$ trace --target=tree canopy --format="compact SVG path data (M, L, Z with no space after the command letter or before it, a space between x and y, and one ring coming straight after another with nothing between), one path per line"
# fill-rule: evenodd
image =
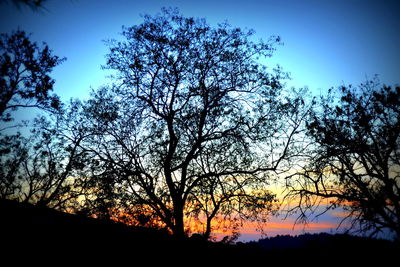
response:
M12 35L0 34L0 119L3 121L10 121L12 117L10 112L19 108L26 107L35 107L47 110L58 110L60 103L58 96L50 94L53 89L54 81L49 75L53 68L65 60L53 55L46 43L42 49L34 42L30 41L29 36L23 31L15 31Z
M270 57L279 38L272 38L267 42L255 42L251 40L254 31L243 31L224 23L212 28L202 19L187 18L172 10L164 9L162 14L155 16L145 16L143 24L123 28L124 41L110 40L110 52L107 56L107 67L116 71L116 84L110 88L103 88L94 93L86 108L89 123L86 124L93 133L88 144L104 168L104 174L126 195L125 202L156 217L175 234L184 235L186 219L195 217L204 227L204 235L210 235L212 220L220 215L228 221L234 217L258 220L273 209L274 196L267 188L269 171L276 171L279 165L288 155L288 148L297 126L284 121L292 116L295 102L289 103L281 94L282 88L280 79L285 75L278 70L270 72L256 60L260 57Z
M327 208L340 206L347 212L346 217L364 233L375 234L384 229L389 229L400 237L400 140L400 87L380 86L376 79L365 83L358 87L344 86L339 89L336 95L332 93L322 98L320 103L311 115L307 124L308 134L311 138L313 147L307 162L302 171L296 174L290 184L293 190L291 193L301 197L300 207L309 208L309 198L315 196L330 199L330 204Z

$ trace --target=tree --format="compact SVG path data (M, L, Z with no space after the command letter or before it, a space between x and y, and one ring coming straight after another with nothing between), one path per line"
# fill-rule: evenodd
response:
M77 208L77 198L91 188L86 185L91 173L90 160L85 150L81 149L80 144L86 136L86 132L79 122L81 105L76 101L72 101L70 105L56 114L40 116L35 119L32 135L26 137L19 134L3 137L0 141L0 198L15 199L21 202L26 202L58 209L70 211Z
M291 178L289 185L292 189L290 195L300 197L300 209L311 208L311 199L315 197L331 200L328 209L340 206L346 210L353 226L359 225L359 230L373 235L386 228L392 231L400 238L400 111L400 87L391 87L383 86L378 88L378 81L370 81L356 88L343 86L339 89L339 99L330 91L329 97L322 97L320 106L311 114L307 125L308 135L313 143L313 151L310 151L309 163L306 167Z
M35 42L31 42L25 32L21 31L15 31L12 35L0 34L0 118L3 122L12 120L10 111L23 107L35 107L49 111L53 111L58 109L60 105L59 98L55 95L49 95L53 88L54 81L49 75L53 68L65 60L54 56L46 44L41 49Z
M194 216L206 221L204 235L209 236L212 220L221 215L228 220L232 214L262 215L271 211L274 195L266 189L269 173L273 173L288 157L293 136L297 129L297 124L286 123L285 119L297 112L292 105L300 101L284 101L280 79L285 75L278 69L271 73L258 62L259 57L270 57L279 38L274 37L268 42L255 42L251 40L254 31L245 32L224 23L212 28L204 20L184 17L175 10L164 9L162 14L153 17L146 15L142 24L124 29L123 34L125 41L110 41L110 52L107 56L107 68L115 70L117 84L95 91L86 106L86 125L91 132L91 138L86 141L86 149L91 150L99 162L98 171L102 170L107 173L108 182L121 197L120 204L124 203L147 211L150 218L154 216L177 236L184 236L189 217Z
M5 136L0 139L0 178L0 198L3 199L15 198L21 188L20 184L18 183L19 177L18 173L27 157L28 150L25 146L27 140L20 135L22 134L15 134L17 135Z

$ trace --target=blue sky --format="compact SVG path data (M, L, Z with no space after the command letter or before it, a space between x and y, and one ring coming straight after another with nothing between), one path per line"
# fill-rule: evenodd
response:
M398 48L400 43L400 1L370 0L357 0L337 1L265 0L228 1L208 0L197 1L183 0L148 0L144 1L112 0L49 0L45 5L46 11L34 12L27 8L17 9L11 4L1 4L0 9L0 32L4 33L19 29L32 33L32 40L47 42L57 56L67 57L67 61L55 69L52 76L56 79L55 91L65 101L72 97L85 98L89 95L90 88L96 88L106 83L105 77L107 73L101 70L101 65L105 63L106 46L102 40L119 37L123 25L129 26L143 22L141 14L154 14L160 11L161 7L178 7L184 16L205 17L211 25L226 20L236 27L252 29L256 30L256 38L268 39L272 35L280 35L285 45L279 46L275 55L265 63L272 67L278 64L286 71L290 72L292 79L286 82L288 86L302 87L307 86L316 92L323 92L328 88L346 84L358 84L378 74L382 82L391 85L399 83L400 71L400 53Z

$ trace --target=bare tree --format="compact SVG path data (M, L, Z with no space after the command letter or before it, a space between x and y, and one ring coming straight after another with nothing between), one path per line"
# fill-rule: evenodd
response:
M373 80L354 88L350 86L340 88L338 97L331 92L328 97L322 97L320 104L311 115L307 124L308 134L313 145L309 151L308 164L300 171L287 180L291 190L289 195L301 199L298 208L304 212L313 208L315 198L329 199L328 209L340 206L347 212L348 217L352 222L354 228L373 235L384 229L390 229L399 239L400 233L400 99L400 87L379 86L378 80Z
M211 28L203 19L185 18L176 11L164 9L162 14L153 17L146 15L142 24L124 29L125 41L110 41L110 52L106 68L115 70L117 84L109 88L103 88L95 92L86 105L87 125L92 133L90 140L86 144L100 164L98 170L113 174L107 176L114 190L125 196L120 204L128 201L155 216L177 236L185 235L185 221L188 217L202 213L198 218L205 218L207 227L204 235L209 236L212 221L217 215L252 212L255 216L260 211L270 212L274 195L267 189L269 172L275 172L288 156L293 135L298 131L296 126L286 123L285 118L293 114L293 106L281 95L282 87L279 81L285 75L278 69L272 72L258 62L259 57L270 57L279 38L271 38L269 42L251 42L253 31L245 32L238 28L233 28L226 23Z

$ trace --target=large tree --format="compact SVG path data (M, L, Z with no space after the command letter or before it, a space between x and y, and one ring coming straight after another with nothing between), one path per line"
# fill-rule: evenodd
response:
M150 217L155 217L178 237L184 235L188 217L194 216L204 224L204 234L208 237L212 227L211 221L220 215L225 219L261 219L273 209L274 196L267 188L269 171L277 171L280 164L288 157L293 136L299 124L294 119L300 101L288 101L281 95L282 87L280 81L283 75L280 70L270 71L257 60L261 57L270 57L280 39L275 37L266 42L253 42L253 31L244 31L224 23L212 28L202 19L186 18L174 10L163 9L163 13L155 16L145 15L143 24L123 29L124 41L111 41L106 67L115 71L116 84L109 88L103 88L94 93L86 108L86 125L92 132L91 138L86 143L98 160L98 176L103 171L108 183L114 185L114 192L125 192L120 205L128 203Z
M351 220L353 226L359 226L358 230L371 234L375 234L384 229L392 230L399 239L400 235L400 87L379 86L378 80L372 80L358 87L344 86L334 93L330 92L329 96L322 98L315 110L310 116L307 126L308 134L311 139L312 145L308 155L308 164L300 171L287 180L292 190L290 196L299 197L300 201L298 208L303 211L316 208L312 205L316 198L329 199L328 209L340 206L346 211L347 218Z

